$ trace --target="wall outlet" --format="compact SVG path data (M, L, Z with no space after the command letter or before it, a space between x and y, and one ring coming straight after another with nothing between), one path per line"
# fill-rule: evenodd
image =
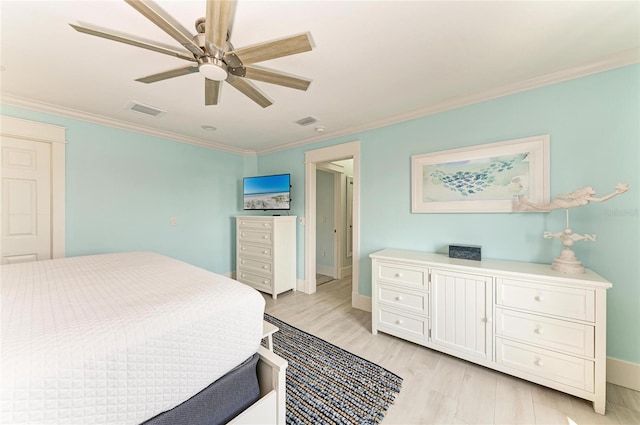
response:
M177 218L175 217L171 217L170 221L170 225L172 226L176 226L177 224Z
M305 218L303 217L299 217L299 222L302 226L303 225L305 224Z

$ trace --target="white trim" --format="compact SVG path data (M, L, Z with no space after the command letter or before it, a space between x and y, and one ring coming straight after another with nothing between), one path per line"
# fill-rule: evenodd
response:
M352 275L352 266L350 265L346 266L341 267L340 271L340 275L339 278L341 279Z
M456 97L434 105L391 117L357 126L333 132L328 131L319 136L312 137L270 148L256 151L258 155L276 152L331 139L371 130L447 111L474 104L566 81L634 64L640 62L640 49L635 48L624 51L601 60L521 81L470 95Z
M48 143L66 143L66 128L59 126L33 121L2 115L0 118L0 133L4 136Z
M174 133L106 117L56 105L31 100L10 95L3 94L0 100L2 103L13 106L56 115L125 130L167 139L173 141L240 155L249 156L257 155L255 151L242 149L214 142L206 141Z
M316 182L317 170L315 162L305 163L305 213L306 217L305 228L305 252L304 256L305 270L305 277L304 292L308 294L315 293L316 289L316 230ZM313 196L310 195L313 190Z
M316 271L317 273L335 278L333 275L334 271L333 267L328 265L317 265L317 269Z
M363 310L368 312L372 312L372 301L371 297L364 296L357 293L358 292L352 292L352 307L358 309Z
M360 141L355 141L305 152L305 214L306 218L305 229L305 293L311 294L316 291L315 277L316 273L316 236L315 232L316 226L316 164L324 162L353 158L353 176L354 180L353 197L353 246L352 269L352 292L358 294L359 262L359 234L360 170ZM358 301L352 297L352 304Z
M4 136L47 143L51 144L51 254L52 258L64 258L66 254L66 226L65 221L66 213L65 206L66 192L65 173L66 128L59 126L2 115L0 119L0 134Z
M636 391L640 391L640 364L626 361L610 357L607 357L606 368L607 368L606 379L610 383L628 388Z
M320 170L328 172L337 173L344 173L344 167L338 164L332 163L323 163L317 165L317 169Z
M297 279L296 284L296 291L301 291L299 292L307 293L306 280L304 279Z

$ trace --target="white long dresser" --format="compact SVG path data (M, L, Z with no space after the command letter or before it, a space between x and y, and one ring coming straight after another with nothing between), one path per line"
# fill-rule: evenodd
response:
M483 366L592 401L595 412L605 414L606 397L606 291L612 284L589 269L583 274L565 274L551 270L549 265L521 262L490 260L477 261L454 259L442 254L386 249L369 255L372 259L372 333L381 331Z
M236 216L236 280L251 286L258 290L272 295L275 300L278 294L296 288L296 216Z

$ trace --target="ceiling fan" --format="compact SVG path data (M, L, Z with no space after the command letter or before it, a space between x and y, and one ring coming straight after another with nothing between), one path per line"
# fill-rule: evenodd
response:
M124 0L188 50L184 52L96 29L70 24L77 31L169 55L192 62L191 65L147 76L136 80L145 83L150 83L198 72L205 76L205 105L217 105L219 100L221 84L223 80L264 108L273 103L247 79L260 81L305 91L308 87L311 81L249 65L264 61L313 50L308 33L237 49L234 49L228 39L232 11L236 0L206 0L206 17L197 19L195 25L197 34L193 36L151 1L137 0Z

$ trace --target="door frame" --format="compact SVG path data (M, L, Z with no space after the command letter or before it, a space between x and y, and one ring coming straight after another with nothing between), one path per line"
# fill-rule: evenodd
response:
M360 141L355 141L305 152L305 214L306 218L305 229L305 285L304 292L310 294L315 293L316 289L316 230L316 164L326 162L353 158L353 178L354 182L353 193L353 228L352 283L352 307L370 311L371 307L367 297L360 296L358 292L359 272L359 224L360 218L359 209L360 187Z
M51 145L51 258L65 258L65 200L66 196L65 187L65 175L66 127L59 126L2 115L0 115L0 137L10 137L16 139L48 143Z

